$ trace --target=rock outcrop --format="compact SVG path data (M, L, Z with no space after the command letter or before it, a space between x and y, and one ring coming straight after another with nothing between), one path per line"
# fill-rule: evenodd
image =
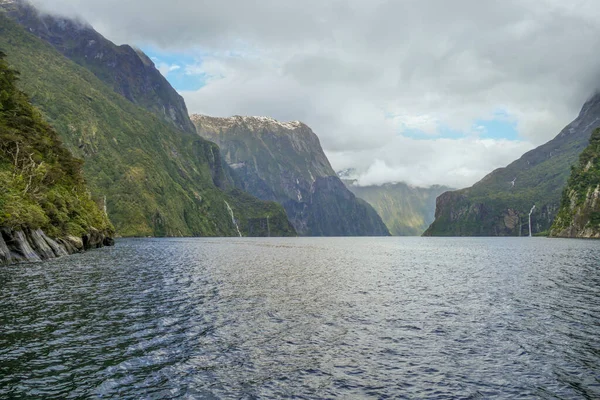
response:
M575 164L580 153L587 145L593 131L600 126L600 94L596 94L586 102L577 118L563 129L556 137L547 143L527 153L506 167L495 170L470 188L445 193L437 198L435 220L424 234L430 236L524 236L529 234L528 215L533 205L537 206L532 215L532 234L547 233L558 213L562 192L569 178L571 166Z
M102 233L94 229L82 237L67 236L54 240L50 238L40 229L35 230L27 229L14 230L7 228L0 228L0 265L5 265L26 262L37 262L61 257L91 249L114 245L114 239L106 236Z
M550 232L550 236L556 237L579 238L600 238L600 130L596 130L591 137L589 146L582 152L578 165L574 167L567 186L564 191L559 212Z

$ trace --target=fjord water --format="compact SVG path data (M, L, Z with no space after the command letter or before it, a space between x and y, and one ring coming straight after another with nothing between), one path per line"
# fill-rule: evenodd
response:
M533 238L325 238L245 239L143 239L118 241L117 246L48 262L0 268L0 398L22 397L199 398L487 398L600 398L600 242Z

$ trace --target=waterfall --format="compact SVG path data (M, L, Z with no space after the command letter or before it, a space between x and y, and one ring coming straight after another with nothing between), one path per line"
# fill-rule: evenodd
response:
M267 215L267 225L268 233L268 237L270 237L270 232L269 219L269 215Z
M233 224L235 225L239 237L242 237L242 235L239 229L239 227L234 216L233 210L232 209L227 201L224 201L228 209L232 219Z
M536 207L534 204L529 214L529 237L532 237L531 220L531 216Z

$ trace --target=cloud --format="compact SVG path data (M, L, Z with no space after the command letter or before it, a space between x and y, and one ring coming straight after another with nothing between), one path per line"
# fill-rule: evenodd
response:
M332 163L341 169L352 168L356 169L356 177L360 186L377 185L389 182L404 182L417 186L429 186L441 183L456 188L463 187L466 182L474 182L482 178L494 169L506 165L506 160L513 160L533 147L532 143L506 140L472 138L419 140L398 136L381 149L374 151L367 150L352 152L328 152L327 154Z
M160 62L156 63L157 60L152 60L156 62L155 63L156 68L159 70L164 77L168 77L169 73L175 71L180 70L181 66L174 64L168 65L170 64Z
M363 182L382 182L388 179L467 186L495 168L518 158L522 152L553 138L577 113L582 104L600 84L600 57L594 57L594 49L600 47L600 2L589 1L567 2L559 0L425 0L351 0L323 1L221 0L217 1L111 0L34 0L48 11L80 16L117 43L149 44L167 53L189 53L201 62L181 66L187 75L203 75L204 86L196 91L182 91L190 111L222 116L237 114L269 115L282 120L302 120L315 129L335 168L356 167L363 171ZM520 141L482 139L492 128L481 121L512 120ZM430 140L415 140L404 136L416 130ZM444 132L459 132L463 137L446 138Z

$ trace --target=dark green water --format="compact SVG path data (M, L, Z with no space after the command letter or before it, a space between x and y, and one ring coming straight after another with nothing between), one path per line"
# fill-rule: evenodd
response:
M290 239L151 239L118 241L117 246L44 263L0 267L0 398L212 398L235 399L272 398L473 398L600 398L600 241L553 240L534 238L294 238Z

